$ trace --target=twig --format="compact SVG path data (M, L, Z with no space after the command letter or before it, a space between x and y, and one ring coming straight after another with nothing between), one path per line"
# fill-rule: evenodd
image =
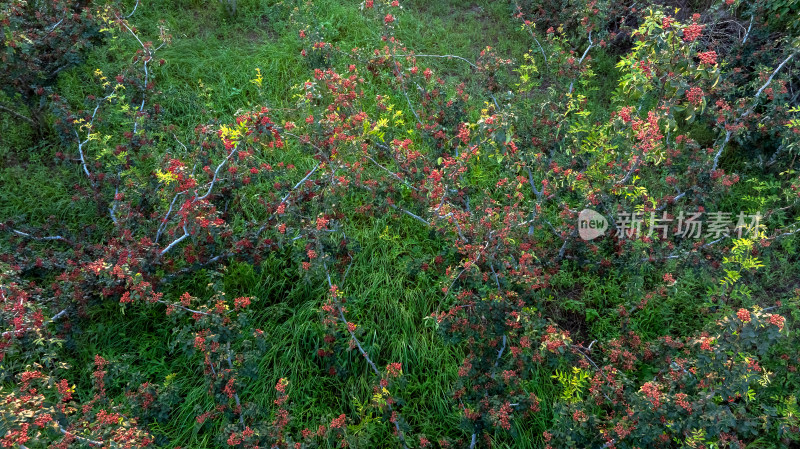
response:
M449 295L453 287L462 274L477 263L484 251L488 248L489 243L488 240L484 246L478 254L473 264L466 266L457 274L453 280L445 293L445 299ZM489 238L491 238L491 234L490 232Z
M1 104L0 105L0 110L1 110L5 111L18 118L26 121L33 125L35 125L35 121L34 120L15 111Z
M239 144L235 144L234 147L224 160L217 166L215 170L210 184L207 191L204 195L193 200L193 203L197 201L202 201L206 199L211 193L215 183L216 183L219 171L236 152Z
M752 14L751 17L749 25L745 33L742 43L744 45L746 42L749 36L750 31L753 23L754 17Z
M498 290L499 291L501 291L501 285L500 285L498 276L492 263L491 265L490 263L490 267L495 279Z
M594 44L591 37L591 31L589 31L588 36L588 40L590 45L588 46L579 61L580 65L584 60L590 50L594 45Z
M725 235L715 240L707 243L706 243L697 248L673 253L660 259L662 260L676 259L681 257L687 255L697 252L697 250L704 249L714 245L730 237L730 235ZM797 231L786 233L773 237L765 239L767 240L775 239L786 235L790 235ZM648 261L651 259L648 257L640 259L643 261Z
M622 180L620 180L617 184L621 185L626 183L639 166L641 159L637 158L635 162Z
M186 226L184 223L182 230L183 229L184 233L183 235L177 238L172 242L163 250L160 253L159 257L162 257L168 252L185 239L190 235L186 228Z
M343 309L337 301L336 306L340 316L340 318L345 325L352 339L355 343L360 353L365 359L376 375L380 378L381 376L380 371L364 349L352 330L350 330L350 326L344 314ZM394 420L394 425L402 444L405 449L408 449L404 435L399 426L398 420ZM329 286L332 290L333 286L327 266L325 266L326 276ZM388 410L392 411L392 405L387 403Z
M41 237L37 237L25 232L13 229L10 232L19 236L34 240L41 241L62 241L72 246L75 246L75 243L68 239L60 235Z
M208 266L217 262L228 258L234 254L231 253L224 253L216 256L201 264L183 268L173 273L163 277L161 281L168 281L180 275L188 273L197 268L202 268Z
M420 127L424 127L416 111L412 105L409 97L407 92L404 75L397 69L398 64L396 60L396 56L394 52L394 48L392 48L391 54L394 65L393 69L394 69L396 76L400 77L401 85L401 90L404 96L407 101L408 106L415 118Z
M67 309L64 309L49 319L43 326L51 323L63 316L67 313ZM4 338L10 335L14 335L18 333L17 332L23 331L26 329L19 329L21 330L9 331L3 332L0 336L0 337Z
M64 19L62 17L62 19L55 23L48 31L48 32L52 32L62 23Z
M182 143L173 132L173 136L176 141L183 147L184 151L188 153L188 149L185 144Z
M454 58L465 62L476 69L480 68L475 64L463 57L449 54L445 55L420 54L396 54L393 56L402 57L426 57L441 58L450 59Z
M559 261L563 259L568 241L568 239L564 239L563 243L559 251L556 261Z
M431 223L419 216L403 208L397 206L393 204L389 204L391 207L403 213L428 226L431 226Z
M96 183L88 169L86 159L83 150L83 146L91 140L91 130L97 113L103 101L104 101L112 95L107 95L98 101L88 124L86 125L87 129L87 136L85 140L81 141L77 130L73 130L78 141L78 148L80 160L84 171L92 186L96 188Z
M507 336L504 334L502 338L502 346L498 353L494 366L497 367L507 344ZM494 377L494 376L495 375L491 376Z
M673 196L672 201L676 201L684 197L689 190L693 189L693 186L685 191L680 193L674 197ZM656 207L656 211L663 211L669 204L669 202L665 202L664 204L657 208Z
M542 46L531 29L529 27L527 30L534 41L537 45L539 47L544 59L545 65L547 65L547 57L544 50ZM517 10L520 14L520 18L522 13L521 9L522 9L517 1L515 0L515 5Z
M239 420L241 425L244 426L244 422L241 407L241 402L238 393L234 392L233 396L236 404L239 409ZM228 365L231 370L233 370L233 367L230 354L231 353L230 348L230 342L227 342L226 349L227 347L227 356L226 360Z
M411 185L406 181L401 178L397 175L376 161L371 157L369 155L365 155L365 157L371 161L376 165L388 173L396 179L400 181L405 185L410 188L416 191L420 190L419 189Z
M146 98L146 94L149 82L149 75L148 64L154 53L164 46L167 42L163 42L159 47L152 49L145 45L134 31L128 26L127 22L121 19L117 16L120 22L133 36L138 42L142 48L145 55L142 59L143 63L143 69L145 74L144 81L142 88L142 100L138 112L140 115L143 111ZM137 131L138 123L136 115L134 115L134 121L133 134L135 135ZM133 14L133 12L128 16L126 18ZM138 0L137 1L137 7L138 5Z
M582 64L584 60L591 48L593 48L594 44L591 37L591 31L589 31L588 35L589 45L586 49L579 61L579 64ZM569 94L571 94L573 90L574 80L570 83L569 92Z
M206 315L210 315L209 313L197 310L191 309L179 304L171 303L167 301L161 300L156 300L156 302L164 304L168 306L176 307L184 310L191 313Z
M758 99L761 94L772 81L777 74L798 52L795 52L791 54L779 64L771 74L767 80L759 89L754 96L753 103L740 117L737 124L741 123L747 116L753 112L758 103ZM725 137L721 145L714 158L711 170L712 172L717 169L720 156L723 152L726 145L730 140L733 131L729 129L726 132Z
M164 229L171 213L175 202L179 196L186 192L178 192L174 197L170 204L170 206L164 218L157 229L157 233L155 238L154 243L157 243L160 238L160 236Z
M767 80L757 92L755 95L756 100L760 96L764 89L771 83L773 79L776 75L782 68L786 64L798 53L796 51L788 56L785 60L781 62L777 68L775 69ZM754 107L752 105L751 109Z
M279 204L285 203L289 196L307 180L310 178L313 173L315 173L320 166L319 162L313 169L306 174L304 178L297 182L290 190L281 200ZM266 229L267 224L263 224L256 233L256 236L260 235L263 230ZM271 220L275 216L274 212L267 221Z
M112 222L116 225L118 224L118 220L115 213L117 205L117 201L116 198L119 191L119 186L117 185L115 189L114 200L112 200L112 206L109 210L110 216L112 220ZM119 180L119 174L118 176L118 182Z
M605 374L589 356L585 353L584 353L582 349L583 347L579 345L572 345L581 355L587 359L604 378L610 383L612 383ZM609 402L613 402L609 396L604 392L602 392L603 395ZM596 340L590 344L588 348L585 348L588 352L593 344L594 344Z
M135 12L139 5L139 0L136 0L136 2L133 9L130 14L129 14L123 17L127 18L126 19L131 17Z
M539 190L536 189L535 184L532 173L530 167L526 167L528 173L529 183L533 191L537 198L541 200L542 198L543 192Z
M85 442L95 446L104 447L105 443L101 441L97 441L77 435L73 433L68 431L62 427L59 426L59 430L65 435L71 436L77 439Z

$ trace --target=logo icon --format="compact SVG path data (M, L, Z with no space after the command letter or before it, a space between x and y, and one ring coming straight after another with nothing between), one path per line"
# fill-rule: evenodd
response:
M608 222L604 216L593 210L588 208L581 211L578 218L578 228L579 234L582 239L587 241L592 240L603 235L608 228Z

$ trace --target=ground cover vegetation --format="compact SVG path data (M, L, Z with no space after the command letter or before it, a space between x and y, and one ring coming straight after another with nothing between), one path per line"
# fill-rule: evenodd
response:
M800 441L797 401L800 303L800 172L800 1L701 0L649 2L593 0L427 1L364 0L200 1L4 0L0 3L0 187L0 447L354 448L790 448Z

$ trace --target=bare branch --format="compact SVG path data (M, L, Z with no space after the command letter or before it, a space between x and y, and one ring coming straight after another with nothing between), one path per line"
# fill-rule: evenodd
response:
M316 172L320 166L319 162L315 167L293 186L290 190L281 200L280 204L285 203L291 194L298 188ZM256 233L256 236L260 235L266 228L267 224L263 224ZM273 213L267 221L271 220L277 213Z
M166 226L170 215L174 206L175 202L181 194L186 192L178 192L174 197L170 204L169 208L165 216L162 220L158 227L156 236L154 242L157 243L160 238L160 236Z
M171 243L163 250L161 251L159 257L163 257L165 254L171 250L182 241L188 237L190 235L186 228L186 224L183 227L184 234L181 236L177 238Z
M772 73L764 84L757 92L755 95L756 100L760 96L764 89L771 83L773 79L776 75L783 67L786 64L798 53L794 52L785 59L779 65Z
M454 285L464 272L468 270L471 266L475 266L475 265L480 258L484 252L488 247L489 243L488 240L484 246L478 254L473 264L464 267L455 277L447 289L445 293L445 299L450 293ZM488 237L491 238L491 235Z
M78 150L81 163L84 171L92 186L96 188L96 183L89 170L83 150L83 146L91 140L91 131L98 111L103 102L108 99L111 95L108 95L100 99L99 99L94 109L88 124L86 124L87 134L86 138L82 142L78 130L74 130L74 132L78 142Z
M594 44L591 37L591 31L589 31L588 35L589 45L586 49L579 61L579 64L582 64L584 60L588 54L591 48L593 48ZM571 94L573 90L574 80L570 83L569 92L569 94Z
M68 431L62 427L59 427L60 432L61 432L65 435L71 436L77 439L90 444L100 447L104 447L105 443L101 441L92 440L88 438L83 437Z
M172 303L162 300L156 300L156 302L181 309L191 313L198 314L206 315L210 315L209 313L201 311L188 308L180 304Z
M529 28L528 27L528 31L531 37L537 45L539 48L542 54L544 59L545 65L547 65L547 57L544 50L542 46L531 29ZM517 11L521 12L521 7L520 7L518 2L516 1L515 0L515 4ZM474 441L473 444L474 446Z
M136 2L133 9L130 14L129 14L123 17L127 18L126 19L131 17L135 12L139 5L139 0L136 0Z
M336 306L342 321L343 322L360 353L368 363L376 375L380 378L381 376L380 371L364 349L352 330L350 330L349 322L347 321L340 303L336 302ZM405 442L405 438L399 426L399 423L395 419L394 425L402 444L405 449L409 448ZM325 266L327 282L331 290L333 286L327 266ZM387 404L390 411L392 410L391 404Z
M674 197L672 199L673 202L678 200L682 198L686 195L687 191L691 190L694 187L692 187L683 192L680 193ZM669 202L665 202L664 204L657 208L656 207L656 211L663 211L669 204Z
M498 355L496 360L494 366L497 367L507 344L507 336L503 334L502 341L502 346L500 350L498 351Z
M436 58L453 59L457 59L465 62L476 69L480 68L477 65L463 57L449 54L445 55L418 54L396 54L393 56L402 57L429 57Z
M33 240L40 241L62 241L74 247L75 243L68 239L60 235L40 237L37 237L29 233L21 231L14 229L13 228L10 232L19 236Z
M543 192L539 190L536 189L535 184L532 173L530 167L526 167L528 173L529 183L533 191L537 198L541 200L542 198Z
M112 202L112 206L109 210L110 216L112 220L112 222L116 225L118 224L118 220L116 217L115 210L116 212L117 203L116 198L119 191L118 185L115 189L114 199Z
M763 85L759 89L754 96L753 104L739 117L738 123L740 123L753 112L758 103L758 99L762 93L772 81L777 74L798 52L794 52L782 61L774 70ZM726 145L731 139L733 131L729 129L726 132L725 137L718 150L714 158L711 170L713 173L717 168L720 157L723 152Z
M210 194L217 180L218 174L221 168L229 161L232 156L236 153L238 145L234 145L234 147L230 153L227 156L216 168L210 184L207 191L203 196L196 198L193 202L205 200Z
M4 111L10 114L31 124L31 125L35 125L35 124L34 120L15 111L10 108L0 104L0 110Z
M396 56L392 47L391 57L395 65L393 68L397 77L400 79L402 86L401 90L404 96L407 101L408 106L415 118L420 127L423 127L423 124L420 119L416 111L412 105L406 87L404 75L396 68L398 64L396 60Z
M410 188L416 191L420 190L419 189L411 185L406 181L401 178L396 174L392 172L388 169L376 161L371 157L369 155L365 155L365 157L371 161L376 165L388 173L396 179L400 181L405 185Z
M641 160L637 157L635 162L631 167L622 180L621 180L616 184L625 184L636 170L639 166Z
M752 14L751 17L749 25L745 33L742 43L744 45L746 42L749 36L750 31L753 23L754 17Z
M492 263L490 266L492 272L494 276L495 281L499 292L500 290L501 292L501 285L500 285L498 276Z
M49 319L43 326L51 323L63 316L67 314L67 309L64 309ZM0 338L4 338L8 336L16 335L19 332L23 332L27 329L21 329L19 330L11 331L7 331L0 334Z
M424 224L431 227L431 223L419 216L403 208L399 207L394 204L389 204L391 207L407 215Z
M610 382L608 378L605 374L598 366L589 356L587 353L591 350L592 345L594 344L596 340L590 344L588 348L584 348L580 345L572 345L572 347L576 349L579 353L591 363L594 367L606 380ZM607 395L603 392L604 397L610 402L613 402Z
M64 19L62 17L62 19L55 23L48 31L48 32L52 32L62 23Z
M243 416L241 412L241 402L238 394L234 391L234 396L235 402L239 410L239 418L240 424L244 426ZM230 342L227 342L227 356L226 360L228 365L231 370L233 370L233 366L230 355L231 353L230 346Z
M582 56L579 61L579 64L582 63L588 54L591 48L593 48L594 44L591 37L592 32L590 31L589 30L588 37L589 45Z

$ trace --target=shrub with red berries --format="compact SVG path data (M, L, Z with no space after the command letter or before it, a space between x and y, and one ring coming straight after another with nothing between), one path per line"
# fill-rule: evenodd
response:
M152 435L174 416L178 398L173 380L127 372L124 362L101 352L91 362L91 379L68 380L60 360L97 309L153 315L170 331L169 350L185 359L205 395L191 418L194 432L219 447L260 448L369 447L378 428L393 447L496 447L535 427L543 447L741 447L754 443L790 446L800 435L796 413L797 297L773 306L754 292L763 265L779 245L791 249L797 235L798 179L794 167L798 143L797 48L772 43L761 33L734 41L717 33L737 7L720 1L717 16L673 16L673 11L596 0L572 2L565 9L550 1L513 2L513 18L531 39L529 51L518 61L489 46L473 55L434 55L408 48L397 35L410 13L396 0L365 1L353 7L374 25L376 40L363 48L342 48L314 2L291 2L292 32L309 74L291 90L292 106L274 110L259 98L227 120L210 119L179 137L162 116L159 51L172 40L163 25L152 42L120 15L104 8L106 33L136 48L117 74L98 69L86 79L87 98L67 99L50 90L56 69L25 59L53 44L54 60L74 59L92 42L96 17L90 10L75 11L62 22L24 2L11 2L0 21L11 29L4 57L17 80L0 78L26 101L52 95L53 123L62 141L55 162L74 165L82 180L73 187L75 200L94 209L102 227L36 229L22 217L0 223L4 238L0 266L0 361L4 362L1 446L144 447L163 444ZM415 367L381 352L382 329L363 324L357 308L362 290L346 283L360 247L351 230L379 218L425 234L433 250L430 256L408 255L410 269L440 292L422 318L460 357L450 388L451 424L438 435L420 430L407 382ZM318 290L308 356L331 379L365 375L369 397L357 398L356 412L309 417L293 403L298 386L277 372L265 390L262 359L270 351L265 338L277 330L256 327L265 299L243 293L226 295L225 268L278 260L280 277ZM615 91L597 93L593 52L614 55L619 78ZM581 222L587 208L605 221L605 233L589 239ZM764 206L764 215L733 216L732 204ZM464 66L459 77L429 64L433 57ZM607 108L592 108L588 98L602 94ZM692 318L669 329L666 323L680 313ZM692 216L719 219L702 230ZM738 63L745 52L756 53L752 65ZM201 278L211 280L203 287L182 288ZM379 240L397 239L388 225ZM770 192L764 200L740 192ZM252 396L268 390L269 400Z

